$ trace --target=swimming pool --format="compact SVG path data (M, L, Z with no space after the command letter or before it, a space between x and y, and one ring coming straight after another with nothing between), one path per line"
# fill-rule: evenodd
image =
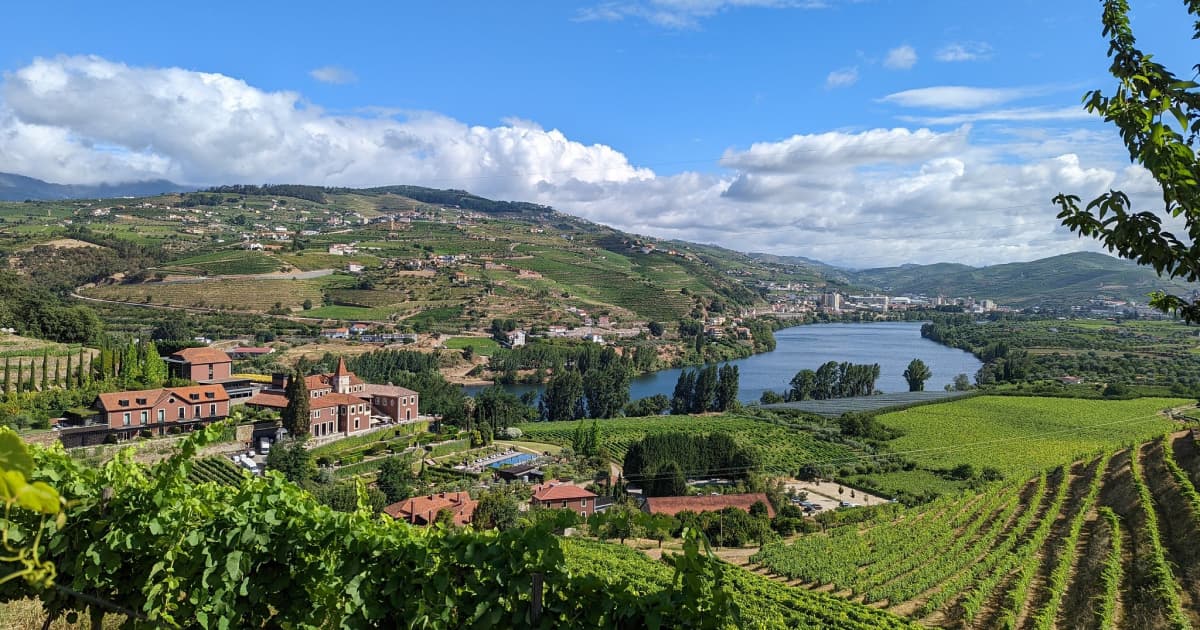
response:
M534 455L524 453L520 453L490 464L489 467L498 469L506 465L514 465L535 459Z

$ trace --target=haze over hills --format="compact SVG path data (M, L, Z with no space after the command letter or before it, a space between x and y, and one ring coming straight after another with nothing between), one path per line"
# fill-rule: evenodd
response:
M18 201L31 200L44 201L89 198L137 197L192 190L195 188L178 184L165 180L152 180L112 184L83 185L50 183L42 180L15 174L0 172L0 201Z
M852 284L894 293L984 297L1015 306L1031 306L1041 303L1079 302L1102 295L1146 304L1150 292L1161 290L1186 293L1198 289L1198 285L1159 277L1151 268L1138 265L1130 261L1095 252L1076 252L1028 262L1010 263L981 267L952 263L940 263L928 265L910 265L845 272Z

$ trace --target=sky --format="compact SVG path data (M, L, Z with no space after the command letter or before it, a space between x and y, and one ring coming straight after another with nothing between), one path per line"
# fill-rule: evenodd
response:
M6 5L5 34L0 41L0 170L60 183L120 182L162 178L189 185L288 183L360 187L401 184L463 189L491 198L530 201L635 233L815 259L855 268L944 261L978 265L1025 260L1100 247L1059 227L1050 199L1060 191L1090 198L1113 187L1125 190L1146 210L1162 205L1154 181L1130 160L1114 129L1081 108L1087 90L1112 90L1098 1L828 0L658 0L401 3L337 2L40 2ZM1183 2L1131 0L1138 43L1182 76L1189 77L1198 53Z

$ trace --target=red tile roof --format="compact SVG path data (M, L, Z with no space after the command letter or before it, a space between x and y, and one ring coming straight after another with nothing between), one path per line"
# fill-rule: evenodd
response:
M358 394L363 397L368 397L377 395L382 396L415 396L419 394L416 391L402 387L391 385L381 385L366 383L363 391Z
M171 358L181 360L190 364L202 364L231 362L230 357L225 352L209 347L196 347L194 348L186 348L170 355Z
M775 514L765 493L748 493L746 494L736 494L697 496L651 497L646 499L645 510L653 514L663 514L674 515L682 511L702 512L711 511L719 511L728 507L734 507L748 512L751 506L756 502L761 501L766 505L768 515L773 518Z
M449 493L444 493L414 497L386 506L383 511L397 520L402 520L415 524L428 524L436 519L439 512L444 509L450 510L454 516L453 520L456 525L470 524L477 501L471 499L469 495L461 492Z
M364 404L364 400L352 395L334 392L310 399L310 408L314 409L321 408L325 408L342 405L355 405Z
M532 498L539 501L547 501L581 499L592 498L598 495L578 486L570 485L553 485L540 486L536 487Z
M287 407L288 401L285 395L271 392L261 391L250 398L246 400L245 404L250 405L282 409Z
M191 404L229 401L229 396L221 385L199 385L185 387L138 390L98 394L97 405L101 410L108 411L127 409L137 409L150 408L158 404L165 398L172 396L177 398L182 402ZM145 399L145 403L138 403L138 399ZM126 405L120 404L122 400L128 401ZM192 399L191 394L196 394L198 398Z

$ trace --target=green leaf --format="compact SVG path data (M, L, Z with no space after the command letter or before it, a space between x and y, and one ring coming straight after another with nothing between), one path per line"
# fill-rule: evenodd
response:
M20 472L24 478L29 478L32 474L33 462L26 446L12 429L4 428L0 430L0 469Z

